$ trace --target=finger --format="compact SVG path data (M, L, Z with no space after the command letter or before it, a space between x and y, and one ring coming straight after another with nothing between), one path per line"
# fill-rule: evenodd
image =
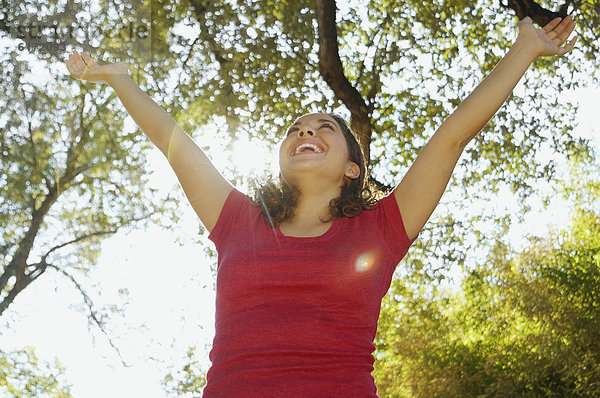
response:
M77 65L76 65L73 60L73 56L72 53L69 57L67 64L67 67L73 78L78 78L81 76L81 72Z
M75 63L75 58L73 54L70 54L69 57L69 62L70 70L73 72L74 76L78 75L80 71L79 72L79 68L76 62Z
M90 68L95 68L97 65L93 59L88 53L84 52L82 52L82 55L83 59Z
M558 17L552 20L547 24L543 27L543 30L548 33L554 30L555 27L558 26L561 21L561 19L562 18Z
M576 36L570 40L568 44L563 47L560 48L558 55L563 55L572 50L578 38L578 36Z
M74 59L76 64L81 71L85 71L87 69L85 64L79 53L75 52Z
M565 17L560 23L554 30L554 32L556 32L558 36L559 35L565 30L569 27L572 21L572 16L568 15L570 16Z
M568 38L571 34L575 28L576 24L574 21L571 21L567 27L554 39L558 41L557 45L561 45L566 42Z

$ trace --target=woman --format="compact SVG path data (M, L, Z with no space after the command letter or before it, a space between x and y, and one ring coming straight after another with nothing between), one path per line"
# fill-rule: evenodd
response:
M393 271L437 205L463 149L500 107L531 63L539 56L563 55L574 47L576 37L564 45L576 25L570 16L562 20L558 18L537 30L528 17L519 24L519 35L512 47L491 73L461 104L433 135L393 193L375 203L365 185L365 168L356 142L343 120L328 114L312 114L301 117L288 130L279 150L282 187L266 186L258 192L258 207L245 195L233 188L218 172L199 148L162 109L138 88L128 75L128 67L122 63L98 66L88 54L73 53L66 62L72 77L111 85L132 117L151 140L168 158L191 204L210 234L219 254L218 264L216 310L216 333L210 357L212 362L204 392L204 397L377 397L372 375L373 343L382 298L389 287Z

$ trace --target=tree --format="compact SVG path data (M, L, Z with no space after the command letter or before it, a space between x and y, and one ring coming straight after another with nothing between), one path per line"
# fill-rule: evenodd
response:
M586 207L600 200L597 179L581 173L581 169L589 170L597 166L597 162L590 167L580 166L578 176L565 191L573 198L585 196L589 201L575 203L571 226L548 236L531 238L529 246L519 253L499 242L487 262L472 271L464 278L461 291L431 293L397 279L386 299L377 339L378 358L375 374L381 396L392 397L425 396L569 396L592 397L600 394L600 335L600 214Z
M130 228L149 221L157 222L172 211L171 198L157 199L147 185L145 149L148 145L140 132L125 128L125 113L114 100L115 94L103 88L74 82L60 70L53 71L52 65L61 60L42 52L38 63L21 56L18 51L0 53L3 68L0 82L2 115L0 122L0 223L3 227L0 239L0 316L4 313L21 292L49 270L69 279L82 294L91 320L104 331L105 314L94 306L80 280L94 266L102 239L121 229ZM40 75L36 68L45 71L46 76Z
M187 362L183 367L183 368L174 373L170 373L165 376L162 381L163 387L168 396L176 397L180 397L199 392L206 384L206 371L201 368L198 364L199 360L196 356L196 347L190 347L187 353Z
M594 62L598 29L597 1L565 1L555 10L552 2L514 1L507 2L451 0L428 2L357 1L350 4L329 0L303 1L187 1L155 0L149 3L120 0L98 3L116 13L99 13L85 22L91 35L67 40L90 51L92 43L111 46L95 54L105 62L125 58L140 69L135 71L145 89L165 96L165 107L190 134L202 126L215 124L233 139L243 134L276 143L284 125L309 110L339 110L349 115L371 160L371 173L381 184L389 186L411 164L424 141L485 73L489 72L509 44L516 20L510 10L521 18L528 9L537 22L556 13L573 12L580 22L582 42L579 57L572 62L539 60L525 79L526 87L516 93L466 152L450 189L470 199L507 187L523 198L533 193L538 181L554 178L556 162L545 163L535 156L537 147L547 148L556 159L588 152L587 143L571 136L573 120L570 105L560 102L560 90L598 79L598 68ZM5 121L21 127L2 141L3 192L16 198L3 201L2 222L9 221L14 234L6 234L2 245L4 277L0 277L3 298L15 295L54 263L59 251L87 247L96 248L101 234L143 218L148 201L122 200L128 205L140 204L128 217L85 218L94 226L78 230L84 217L72 207L63 214L76 220L66 225L77 233L65 238L66 246L47 244L28 262L26 254L34 253L35 228L25 228L35 218L41 227L50 225L33 216L65 196L67 186L80 189L72 198L91 198L88 214L104 214L99 198L90 187L104 186L103 194L135 199L135 168L142 165L138 135L118 135L123 110L106 101L91 120L103 120L107 133L87 129L73 130L61 151L45 150L49 154L63 153L61 167L50 165L41 173L20 179L15 170L39 169L8 157L17 150L35 154L42 150L33 138L38 115L29 129L17 113ZM421 235L428 245L417 244L407 262L407 274L436 279L449 263L464 262L469 248L464 239L466 228L483 217L478 213L463 217L439 212ZM5 1L0 4L3 16L0 31L15 35L13 16L35 8L38 20L59 15L62 24L70 24L87 3L79 1L47 6L28 0L13 5ZM119 18L133 4L146 16L136 22L150 21L151 51L132 46L121 52L122 39L96 33L108 27L120 33L127 25L128 18ZM59 104L46 101L46 108L66 113L62 119L87 128L86 119L93 111L86 108L85 96L110 101L112 94L83 85L78 108L58 95ZM121 168L96 168L95 185L83 183L104 143L112 150L106 159ZM122 170L122 186L110 188L109 170ZM71 142L79 149L99 146L81 156L85 163L76 163L76 150L68 151ZM87 250L71 250L71 266ZM442 258L445 263L433 266L424 258ZM14 52L4 65L17 65ZM486 216L503 222L502 213ZM58 58L51 53L45 59L52 63ZM4 81L5 92L12 93L10 84ZM557 87L550 92L542 90L549 84Z
M502 17L503 7L483 1L475 5L454 1L428 3L408 2L400 6L383 2L363 3L364 12L350 9L338 19L335 1L297 2L202 2L194 0L177 4L158 0L149 4L153 19L151 61L141 65L153 71L150 89L161 90L169 70L179 68L179 80L167 107L189 131L220 117L226 117L232 136L242 132L276 141L278 127L312 107L329 108L345 105L368 153L372 150L372 173L385 184L414 159L417 148L474 84L474 78L490 70L507 44L515 21ZM560 92L538 96L542 74L551 71L570 87L577 83L558 69L561 62L552 64L542 60L528 81L528 89L522 97L514 96L511 106L503 108L467 152L462 164L470 168L457 180L455 186L498 188L506 184L521 195L531 194L535 180L552 177L554 164L542 164L535 157L535 148L551 139L550 147L560 154L587 151L585 143L572 138L569 131L572 120L565 105L557 101ZM42 252L38 266L30 265L29 279L24 272L31 243L42 217L34 217L29 236L23 230L23 247L12 255L1 281L4 291L11 276L18 280L6 304L42 270L48 266ZM37 175L48 195L36 195L40 213L47 212L60 190L51 188L58 170L46 170L46 175ZM59 15L67 22L74 12L85 8L83 3L72 2L67 9L42 6L37 17ZM531 2L510 1L503 5L522 15L528 4L539 22L553 13ZM592 18L593 2L566 2L556 13L572 11L585 15L584 22ZM61 178L66 187L81 174L72 154ZM90 24L100 27L111 23L115 30L123 29L123 22L99 14ZM188 23L197 31L193 41L174 30L174 25ZM113 230L98 227L72 239L96 238ZM597 24L584 25L583 38L597 37ZM4 18L0 27L9 34L15 31L11 18ZM584 40L583 53L587 56L593 49L592 40ZM131 52L132 62L142 61L145 54ZM22 143L13 142L6 140L4 153ZM9 16L18 9L4 5L3 14ZM24 181L7 181L4 186L25 186ZM454 69L470 70L469 75L455 73ZM101 55L113 58L117 55L105 50ZM36 125L33 120L28 134L32 136ZM116 39L105 37L107 44L115 44ZM86 132L79 132L83 142L87 142ZM168 52L175 50L182 56L174 57ZM532 115L534 110L551 118ZM549 129L554 132L547 138L543 132ZM484 29L494 25L493 35ZM484 47L480 42L483 37L489 38ZM29 153L38 149L30 144ZM456 65L459 56L463 66ZM23 73L15 69L17 78ZM380 173L385 164L386 175ZM60 109L69 109L63 102ZM15 241L8 245L16 249Z
M510 44L516 20L510 10L522 11L528 2L452 1L418 2L357 1L350 4L331 0L284 2L258 1L209 2L193 0L173 7L167 0L152 3L157 13L172 9L171 18L191 26L193 33L179 34L174 30L177 45L170 49L180 57L175 62L180 72L172 108L186 110L179 120L191 130L198 124L221 118L228 123L222 128L224 134L249 136L276 142L285 125L301 114L314 110L337 110L349 115L371 160L371 173L382 186L390 187L414 160L420 148L438 125L496 63ZM449 189L464 198L485 198L503 189L509 189L523 199L533 194L540 181L550 180L556 175L556 164L564 158L588 151L587 142L572 137L573 114L571 106L561 101L561 90L572 88L584 81L597 81L598 71L593 61L593 40L599 36L593 2L567 2L553 12L550 2L531 8L534 18L541 22L553 13L573 12L582 22L580 52L569 60L538 60L526 77L524 87L518 90L465 152ZM470 226L486 217L505 223L504 214L471 214L464 218L443 210L443 204L421 235L431 243L426 247L417 244L413 251L430 258L435 257L445 260L437 269L464 261L469 250L463 239ZM555 154L548 163L536 156L540 147ZM158 39L152 43L160 48L169 47L169 41ZM470 202L454 203L458 209Z
M37 397L42 398L46 397L51 398L71 398L70 390L70 386L62 380L63 373L63 369L58 361L53 365L46 363L41 363L35 355L32 348L28 347L21 350L13 352L4 352L0 351L0 392L2 392L4 397L17 398Z
M594 41L599 35L594 12L595 2L566 2L554 10L549 2L534 7L534 2L449 1L433 2L355 2L350 6L342 2L327 1L269 2L214 2L192 1L172 7L168 1L152 3L158 13L167 8L174 11L172 17L194 27L194 33L188 36L175 34L178 45L172 49L182 58L178 65L181 71L173 107L186 109L187 114L179 120L190 125L222 116L228 124L223 133L255 136L274 141L284 125L308 110L345 108L362 138L363 146L370 154L372 174L387 185L413 161L418 147L484 74L490 71L509 44L516 19L511 16L511 9L521 19L525 9L540 24L557 13L573 12L580 22L582 41L578 62L570 62L567 73L563 61L538 60L526 78L526 88L514 95L467 151L451 190L464 190L463 197L481 196L508 187L523 198L535 192L537 182L555 177L555 163L541 164L535 150L541 146L550 149L558 158L587 153L587 143L571 136L572 116L569 105L559 102L560 90L577 85L583 65L593 59ZM431 221L422 235L428 246L417 246L407 262L413 276L433 280L439 276L424 259L437 257L446 260L438 270L444 272L444 264L463 262L470 247L465 245L464 234L482 215L475 214L461 220L450 214ZM549 78L556 92L542 91ZM597 69L592 65L591 79L597 82ZM504 222L503 215L492 214L487 216ZM156 45L166 47L170 44L165 40Z

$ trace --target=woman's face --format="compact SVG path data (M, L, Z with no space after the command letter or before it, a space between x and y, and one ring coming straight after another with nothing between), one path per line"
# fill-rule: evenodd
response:
M329 179L340 186L344 177L357 178L359 173L358 165L349 160L347 145L344 134L339 125L332 117L326 114L310 114L301 117L289 128L280 146L279 158L280 168L284 178L289 183L294 184L300 177L309 173L315 177Z

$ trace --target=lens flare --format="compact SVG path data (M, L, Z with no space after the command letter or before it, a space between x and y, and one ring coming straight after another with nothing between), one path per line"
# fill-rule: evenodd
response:
M358 256L355 263L355 270L358 272L364 272L368 271L372 267L375 262L375 257L374 253L368 252L367 252Z

